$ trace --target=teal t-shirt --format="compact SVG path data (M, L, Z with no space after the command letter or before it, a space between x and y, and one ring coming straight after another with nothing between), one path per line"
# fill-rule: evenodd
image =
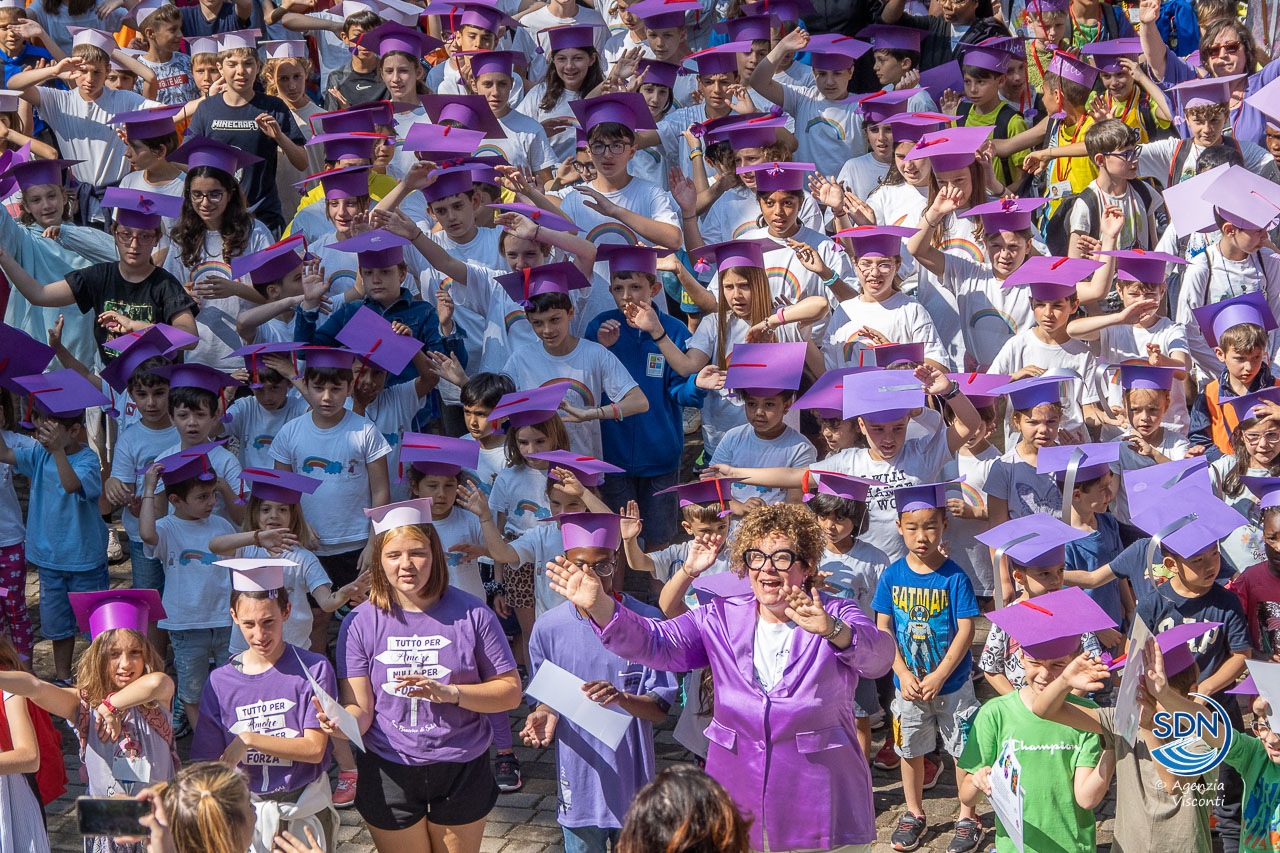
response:
M1074 729L1039 718L1022 701L1019 690L985 702L976 716L958 766L970 773L996 762L1006 742L1013 740L1014 755L1021 767L1025 850L1037 853L1096 853L1095 817L1092 811L1079 807L1074 797L1074 772L1077 767L1091 768L1097 765L1102 751L1102 742L1099 735ZM1016 848L998 819L996 848L999 853L1016 853ZM1097 707L1092 702L1068 695L1068 701L1087 707Z
M1280 766L1270 759L1261 741L1236 731L1224 762L1239 771L1244 783L1244 790L1239 851L1243 853L1270 853L1280 850Z

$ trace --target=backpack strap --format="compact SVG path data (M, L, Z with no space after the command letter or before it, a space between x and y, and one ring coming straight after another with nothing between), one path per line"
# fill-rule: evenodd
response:
M1184 138L1179 141L1173 153L1169 173L1166 182L1166 187L1173 186L1179 182L1179 177L1187 160L1190 155L1190 147L1191 143L1189 139Z

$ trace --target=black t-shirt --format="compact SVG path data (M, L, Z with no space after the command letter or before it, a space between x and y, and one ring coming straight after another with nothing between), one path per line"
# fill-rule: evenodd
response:
M279 149L277 143L260 130L255 120L263 112L274 117L286 135L299 146L306 142L290 111L279 98L256 92L251 101L244 106L228 107L224 95L207 99L196 109L189 126L189 134L206 136L262 158L262 162L241 169L238 178L249 205L256 217L276 233L283 229L284 223L275 181Z
M388 92L379 72L366 73L356 72L349 64L331 72L326 82L325 99L325 108L330 111L340 109L345 105L335 97L330 90L335 89L342 95L347 105L353 106L373 101L387 99Z
M99 314L108 310L116 311L132 319L148 323L170 323L175 316L185 311L197 312L196 303L173 275L158 266L143 281L133 282L122 277L117 262L104 262L69 272L65 279L72 290L77 308L83 313ZM113 336L96 322L93 329L99 348ZM115 354L104 350L104 357Z
M1239 597L1216 582L1205 595L1195 598L1186 598L1177 593L1168 582L1156 587L1155 593L1139 599L1136 610L1154 635L1180 624L1194 622L1218 622L1222 625L1193 640L1189 644L1199 666L1202 680L1215 672L1233 652L1250 650L1251 642L1247 623Z

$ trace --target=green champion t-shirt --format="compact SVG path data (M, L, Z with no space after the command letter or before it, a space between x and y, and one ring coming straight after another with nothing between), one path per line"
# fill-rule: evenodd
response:
M1077 767L1091 768L1097 765L1102 751L1102 742L1099 735L1074 729L1039 718L1026 707L1018 690L985 703L975 717L963 752L958 762L961 768L970 773L996 762L1006 742L1013 739L1014 755L1022 769L1024 841L1026 850L1038 853L1096 853L1095 819L1093 811L1078 807L1074 795L1074 772ZM996 849L1001 853L1016 853L1016 848L997 819ZM1097 707L1089 701L1068 695L1068 701L1087 707Z
M1273 853L1280 850L1280 765L1272 762L1260 740L1237 731L1225 759L1226 763L1238 771L1243 780L1244 790L1239 851L1243 853Z

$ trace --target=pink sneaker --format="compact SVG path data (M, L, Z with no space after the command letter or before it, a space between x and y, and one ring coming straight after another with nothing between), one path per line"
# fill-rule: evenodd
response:
M337 784L332 797L332 802L336 808L348 808L352 806L356 795L357 777L357 771L343 771L339 773Z

